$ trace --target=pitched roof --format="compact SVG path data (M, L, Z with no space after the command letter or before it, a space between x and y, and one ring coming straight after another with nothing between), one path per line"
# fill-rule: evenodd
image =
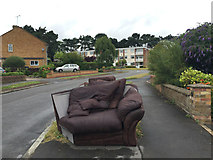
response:
M34 37L44 43L45 43L46 46L49 46L47 45L49 44L35 36L31 33L23 29L23 28L16 25L13 25L13 29L5 33L0 36L1 37L7 34L12 31L16 28L18 28L27 33L28 34L32 35Z

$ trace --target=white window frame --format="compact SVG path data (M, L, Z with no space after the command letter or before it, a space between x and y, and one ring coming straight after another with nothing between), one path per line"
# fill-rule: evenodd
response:
M13 44L8 44L8 52L13 52Z
M37 60L31 60L30 62L30 66L39 66L39 61ZM37 64L34 63L37 62ZM33 65L32 63L33 61Z

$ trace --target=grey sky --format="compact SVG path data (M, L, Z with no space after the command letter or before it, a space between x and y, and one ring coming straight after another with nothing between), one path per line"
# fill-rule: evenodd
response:
M59 39L68 38L79 38L80 35L90 35L94 37L97 33L104 33L111 37L116 38L120 40L132 35L132 33L151 34L165 36L169 34L176 35L185 32L186 29L196 27L197 23L210 22L211 20L211 0L56 0L38 0L34 1L24 0L1 0L0 5L1 5L0 16L1 21L0 30L0 35L12 29L12 25L17 25L17 21L16 16L21 15L18 20L18 26L30 25L35 28L42 27L46 27L48 31L52 30L59 35Z

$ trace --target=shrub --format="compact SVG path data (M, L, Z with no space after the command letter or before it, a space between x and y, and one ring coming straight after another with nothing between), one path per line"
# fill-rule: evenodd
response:
M46 78L47 73L51 73L50 72L54 67L54 65L43 65L45 66L41 66L39 69L39 76L43 78Z
M205 23L201 25L194 29L188 29L182 36L181 34L180 40L181 46L184 52L184 54L185 62L186 62L188 66L192 66L193 68L197 69L206 73L213 73L213 69L212 60L213 62L212 48L211 39L212 41L211 34L212 23Z
M8 72L6 73L2 73L2 76L11 76L24 75L24 73L22 72Z
M213 85L213 75L209 74L206 74L202 72L197 70L193 70L191 66L190 68L182 72L180 77L179 80L182 86L185 87L189 84L194 84L199 83L209 85Z
M185 69L185 65L183 57L183 52L180 45L179 46L179 42L161 41L151 50L148 58L149 60L148 68L152 71L155 76L155 83L158 84L167 83L177 85L179 85L179 79L178 81L181 72Z
M126 68L136 68L136 66L126 66Z
M102 67L101 69L98 69L98 72L103 72L103 71Z
M98 66L97 62L82 62L80 65L80 69L83 70L97 70L95 69L99 67Z
M9 67L12 71L16 71L19 67L20 70L20 68L24 68L25 64L25 61L20 57L14 56L12 56L8 58L3 62L3 66L4 68L8 68Z

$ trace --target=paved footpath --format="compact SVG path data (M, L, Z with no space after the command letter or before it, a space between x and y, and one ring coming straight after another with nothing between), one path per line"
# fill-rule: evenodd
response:
M145 111L144 119L143 117L142 122L142 128L144 137L138 141L139 149L141 151L143 158L204 158L211 159L211 138L210 134L206 131L193 120L186 117L186 113L179 108L174 104L169 103L166 99L161 96L151 85L145 82L150 78L145 77L140 79L132 80L138 87L141 94L142 94ZM39 145L39 146L31 157L34 158L54 158L90 158L94 157L99 158L121 157L130 158L141 158L137 155L138 151L137 147L135 148L122 148L114 149L106 148L102 149L98 148L96 149L88 147L76 147L65 144L61 144L54 141L47 143Z

